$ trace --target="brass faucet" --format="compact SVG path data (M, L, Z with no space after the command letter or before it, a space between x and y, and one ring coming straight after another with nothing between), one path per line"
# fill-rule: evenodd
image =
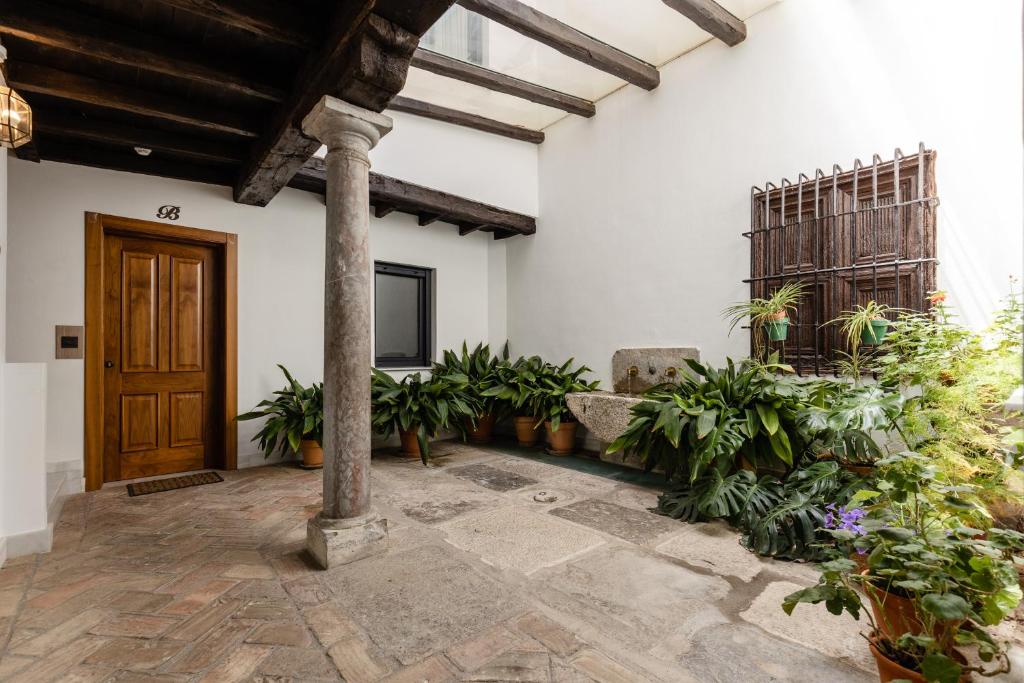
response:
M638 376L639 372L639 368L635 365L628 368L627 373L629 377L634 377Z
M665 373L667 377L672 378L676 377L677 373L677 368L675 367L670 367L666 369L666 373Z

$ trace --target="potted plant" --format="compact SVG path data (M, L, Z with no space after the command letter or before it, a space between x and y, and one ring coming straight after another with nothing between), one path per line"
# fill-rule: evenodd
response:
M835 395L830 398L826 407L811 405L802 409L797 417L798 426L804 433L810 449L819 459L836 461L843 468L863 476L873 475L874 462L883 456L883 449L875 441L875 434L900 430L898 420L902 417L905 400L898 391L886 391L876 386L851 389L845 382L834 382Z
M596 381L587 383L580 379L581 375L591 370L584 365L574 370L570 369L574 361L571 358L559 367L545 362L537 373L537 387L535 392L536 412L539 416L537 427L543 421L548 435L549 453L556 455L570 455L575 449L575 438L578 425L567 405L565 396L570 393L594 391L600 383Z
M518 444L523 447L533 447L537 443L540 433L538 427L540 404L538 390L538 376L544 363L538 355L527 358L521 357L511 364L505 362L497 368L498 380L496 384L483 392L484 397L494 397L511 407Z
M266 422L252 440L259 441L259 446L267 458L278 448L283 452L289 448L296 453L301 453L303 467L310 468L322 467L323 461L323 390L322 383L315 383L308 387L304 387L294 379L284 366L278 365L287 380L286 388L274 392L276 399L261 401L254 410L240 415L236 418L239 422L267 417Z
M985 516L970 486L948 486L938 479L936 468L923 455L904 453L881 461L877 491L865 490L854 495L849 506L843 511L844 521L828 530L841 545L850 543L867 562L862 570L853 560L841 556L822 564L819 584L788 595L782 607L790 615L798 603L824 603L832 614L847 612L856 618L864 611L871 625L867 637L883 683L892 680L955 682L973 672L990 676L1010 669L1003 647L985 630L1008 616L1022 599L1013 557L1024 548L1024 534L995 528L984 532L971 526ZM968 664L954 646L975 646L982 664ZM866 596L871 610L863 610ZM862 509L852 506L872 502Z
M729 306L721 314L731 321L729 334L742 322L749 319L755 358L761 359L766 355L768 346L765 340L772 341L784 341L788 336L789 319L788 314L790 310L796 310L797 305L803 294L804 282L790 282L780 286L769 298L755 298Z
M860 350L861 346L877 346L884 340L890 323L884 316L897 310L884 304L880 304L872 300L864 306L857 305L854 310L845 312L835 319L824 324L837 323L841 325L841 330L847 340L850 351L848 355L849 360L841 364L845 366L844 372L852 377L855 384L859 384L862 368Z
M465 432L470 442L482 444L491 442L495 422L500 418L507 406L506 401L488 391L500 382L499 368L508 363L508 347L506 343L502 356L492 355L488 345L478 344L471 353L464 341L460 355L450 350L444 351L442 361L435 364L432 374L436 377L450 377L464 387L464 392L471 397L478 408L478 413L464 418Z
M419 457L426 465L430 456L429 441L441 430L452 429L460 432L464 431L464 419L478 413L479 407L473 398L465 393L467 381L463 378L453 375L433 377L423 381L418 373L409 374L398 381L385 372L373 367L371 382L372 428L386 438L398 430L401 441L401 453L408 457Z

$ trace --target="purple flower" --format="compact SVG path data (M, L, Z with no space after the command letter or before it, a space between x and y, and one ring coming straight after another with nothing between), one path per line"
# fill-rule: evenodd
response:
M854 508L848 509L841 506L837 507L834 503L826 506L827 512L824 519L826 527L832 529L840 529L848 531L857 535L865 535L866 531L862 525L858 523L867 513L861 508Z

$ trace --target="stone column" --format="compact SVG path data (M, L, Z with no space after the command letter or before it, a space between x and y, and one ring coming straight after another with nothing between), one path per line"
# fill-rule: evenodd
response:
M303 133L323 142L328 148L326 159L326 255L324 345L324 428L323 509L307 526L307 549L323 568L340 565L380 552L387 546L387 523L372 511L370 497L371 433L370 394L371 342L371 262L369 250L369 151L393 126L390 118L326 95L302 121Z

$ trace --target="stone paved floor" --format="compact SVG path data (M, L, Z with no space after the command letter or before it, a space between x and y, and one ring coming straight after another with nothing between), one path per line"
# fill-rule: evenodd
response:
M373 473L375 503L391 524L388 553L324 573L311 567L302 551L306 519L319 508L320 474L282 465L227 473L223 483L129 499L123 486L76 496L65 505L52 553L11 560L0 572L0 680L41 682L52 681L429 681L876 681L856 624L808 607L790 619L778 607L782 595L816 579L809 567L761 560L741 549L733 532L716 525L685 525L648 513L657 491L636 483L637 473L576 459L556 459L510 448L485 449L444 442L431 468L386 454L375 455Z

